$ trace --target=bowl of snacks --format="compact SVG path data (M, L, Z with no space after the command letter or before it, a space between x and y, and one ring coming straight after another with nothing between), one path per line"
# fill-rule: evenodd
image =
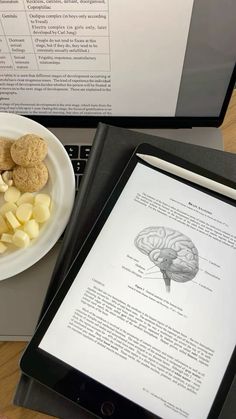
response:
M40 124L28 118L19 115L7 113L0 113L0 281L23 271L31 266L44 256L54 245L58 241L68 222L73 206L75 194L75 182L72 164L68 155L59 139L50 131Z

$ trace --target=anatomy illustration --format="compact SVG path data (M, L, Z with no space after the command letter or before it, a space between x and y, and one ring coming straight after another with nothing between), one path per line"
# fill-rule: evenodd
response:
M137 249L149 257L149 259L153 262L155 266L158 266L165 282L166 291L170 293L171 280L182 283L192 280L198 272L199 266L198 250L193 243L190 238L176 230L162 226L154 226L143 229L137 236L134 242Z

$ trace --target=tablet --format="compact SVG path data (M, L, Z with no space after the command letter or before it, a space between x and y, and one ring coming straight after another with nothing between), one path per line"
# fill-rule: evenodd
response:
M236 230L235 185L202 170L197 167L147 144L142 144L136 149L86 241L83 245L64 282L53 300L22 357L20 364L22 371L100 418L119 418L206 419L218 417L235 373L235 348L236 326L235 318L236 272Z

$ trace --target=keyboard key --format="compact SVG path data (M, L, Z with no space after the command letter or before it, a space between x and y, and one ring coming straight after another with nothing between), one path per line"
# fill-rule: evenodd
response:
M79 148L79 146L77 145L65 145L65 148L70 158L76 158L74 159L78 158Z
M85 146L81 146L80 149L80 158L83 159L88 159L91 149L92 146L90 145L83 145Z
M78 175L85 173L84 172L85 166L86 165L86 161L84 160L72 160L71 159L74 170L74 173Z

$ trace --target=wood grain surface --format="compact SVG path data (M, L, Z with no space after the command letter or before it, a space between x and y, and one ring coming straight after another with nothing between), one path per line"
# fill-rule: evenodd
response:
M53 417L43 414L38 413L27 409L16 407L12 405L12 399L17 381L20 373L18 365L20 356L26 345L26 342L0 342L0 419L26 419L48 419ZM223 133L224 149L226 151L236 153L236 90L235 90L231 99L224 122L221 128Z
M224 150L229 152L236 153L236 89L235 89L232 96L224 121L221 127L221 128L223 135L224 146Z

